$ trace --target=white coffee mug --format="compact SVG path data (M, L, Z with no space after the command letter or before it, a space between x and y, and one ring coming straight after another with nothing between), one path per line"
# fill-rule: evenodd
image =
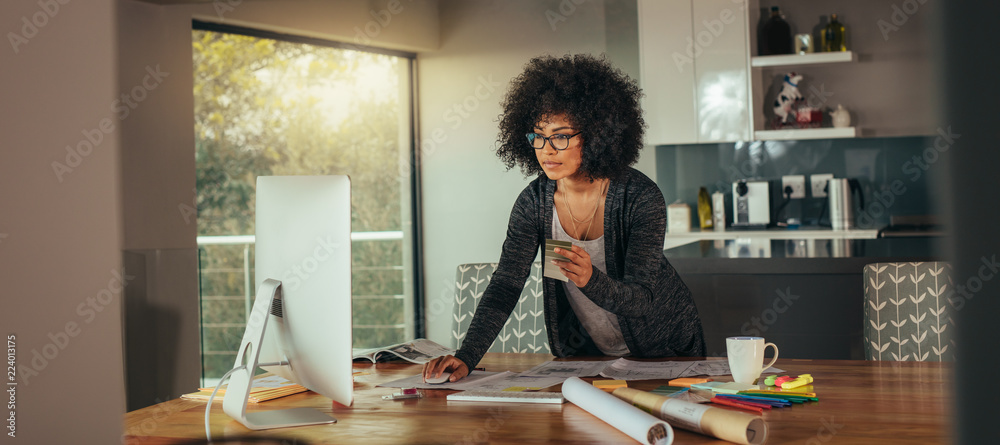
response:
M753 384L760 376L763 371L773 365L778 357L778 347L772 343L766 343L762 337L729 337L726 342L728 359L732 375L735 382L745 384ZM767 346L774 347L774 356L769 364L763 366L764 352Z

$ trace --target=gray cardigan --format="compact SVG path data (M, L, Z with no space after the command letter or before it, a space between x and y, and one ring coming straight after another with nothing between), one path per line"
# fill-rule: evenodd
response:
M617 315L623 336L633 357L705 356L705 347L701 323L690 291L662 253L666 224L666 209L663 196L653 181L640 172L631 168L610 183L605 204L604 229L607 274L594 267L592 279L580 290L599 306ZM530 272L536 253L546 239L551 239L553 200L556 183L541 174L522 191L513 207L498 266L471 321L465 340L455 355L471 369L477 364L493 342L515 306ZM544 278L544 312L551 352L558 357L601 354L571 309L562 286L557 285L557 280Z

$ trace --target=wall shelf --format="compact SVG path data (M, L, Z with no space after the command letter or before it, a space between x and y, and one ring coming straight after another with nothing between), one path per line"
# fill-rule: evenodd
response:
M796 54L784 55L757 56L751 58L751 67L769 67L790 66L807 65L829 63L835 63L852 62L856 60L856 55L851 51L843 52L823 52L800 55Z
M818 139L855 138L858 134L857 127L847 127L845 128L821 128L799 129L775 130L758 130L754 132L754 140L795 140Z

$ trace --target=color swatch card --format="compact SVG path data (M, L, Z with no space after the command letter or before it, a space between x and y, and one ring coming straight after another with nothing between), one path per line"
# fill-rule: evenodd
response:
M545 245L545 250L543 256L544 265L543 270L543 276L545 277L557 279L566 283L569 279L565 276L557 265L551 263L552 260L563 261L567 261L567 257L553 252L556 247L568 250L572 250L572 245L570 242L551 239L547 239Z

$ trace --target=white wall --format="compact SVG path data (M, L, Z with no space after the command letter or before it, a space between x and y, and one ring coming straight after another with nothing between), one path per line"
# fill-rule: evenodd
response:
M120 296L122 234L119 129L111 107L118 94L115 0L91 0L84 4L47 2L48 14L37 0L0 1L0 29L6 37L0 51L0 94L3 113L0 119L0 234L0 280L3 307L0 311L0 336L16 335L16 356L22 382L16 389L16 440L4 435L5 443L118 443L124 406ZM66 146L80 147L89 155L67 162ZM73 171L64 173L61 183L53 171L52 162L62 162ZM25 36L29 42L12 47L9 32ZM84 132L89 132L96 143L91 151ZM32 30L21 19L45 25ZM94 300L94 309L87 309L87 300Z
M185 5L169 7L173 10L190 11L195 17L202 20L351 43L416 52L435 49L438 45L437 0L336 0L314 1L292 0L273 0L269 1L243 1L234 7L227 7L228 3L238 3L217 1L200 5Z
M15 335L18 365L31 367L34 353L49 352L49 359L35 359L38 374L19 386L17 397L17 438L23 443L117 443L121 434L121 414L125 411L124 390L121 291L115 278L121 272L122 258L146 255L146 271L156 271L156 276L127 280L126 293L188 302L171 313L182 326L197 322L194 222L185 220L177 207L194 199L193 120L190 29L192 17L231 23L247 24L356 43L357 28L364 33L358 43L415 51L435 49L438 41L436 0L407 0L389 22L375 26L376 15L390 6L390 0L262 3L248 2L219 14L212 4L157 6L122 0L93 0L85 3L43 0L51 12L47 14L37 0L0 1L0 29L7 38L0 52L0 85L2 101L0 168L0 282L4 287L0 323L0 335ZM68 165L65 147L87 141L84 131L99 130L103 119L106 131L91 152ZM123 121L115 102L145 81L148 86L134 91L142 99ZM112 297L91 310L78 305L105 294ZM59 161L73 169L57 179L50 164ZM11 46L8 33L25 34L28 43ZM169 75L147 82L147 66L155 72L157 67ZM34 18L43 27L27 27L22 20ZM59 334L70 322L72 336Z
M567 53L603 53L607 47L605 2L597 0L578 2L550 0L538 1L453 0L440 3L440 50L418 55L420 129L422 136L422 184L427 336L442 344L454 345L452 315L456 266L463 263L498 261L510 210L517 195L532 178L525 178L518 169L507 171L495 155L499 104L512 77L516 76L531 57L547 53L558 57ZM547 17L566 18L555 22L555 30ZM575 5L574 11L564 5Z

